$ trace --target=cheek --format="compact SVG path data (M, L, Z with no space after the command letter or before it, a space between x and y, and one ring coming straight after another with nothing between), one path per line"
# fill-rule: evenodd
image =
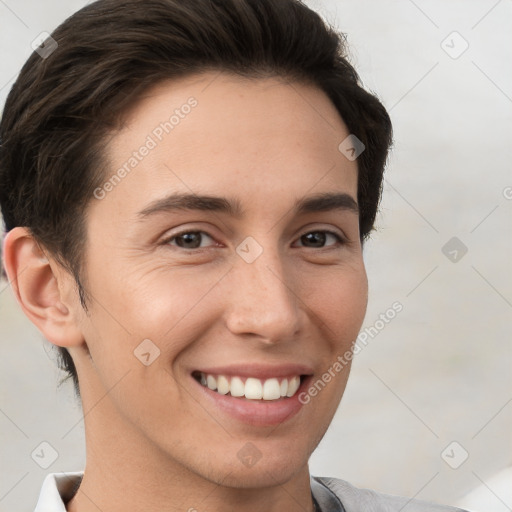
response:
M348 266L333 268L331 272L327 272L322 275L311 276L303 280L302 294L308 307L312 310L323 326L323 331L326 339L330 341L333 348L343 348L351 343L357 337L366 313L368 294L368 283L364 264L361 262Z
M222 301L215 288L220 285L223 297L230 297L223 280L226 270L223 266L200 269L196 266L187 269L183 267L162 271L156 270L145 273L132 271L129 278L121 279L117 276L103 276L96 280L94 288L94 313L92 318L93 330L86 339L91 340L90 349L93 357L124 367L133 364L134 352L142 341L149 338L167 360L171 360L188 346L190 340L199 339L215 322L222 313ZM341 265L321 266L294 273L292 286L299 300L299 306L305 310L310 323L315 324L324 341L324 357L328 358L355 340L364 319L366 311L368 287L364 265L361 260ZM305 325L306 332L312 327Z
M135 269L113 275L98 272L91 284L93 295L91 314L84 333L92 358L104 367L121 369L116 371L125 371L133 365L137 352L147 346L155 352L160 351L159 361L170 360L187 346L191 340L199 337L208 326L214 312L207 291L213 291L225 272L221 269L212 269L203 271L190 267L147 272L139 272Z
M312 313L310 317L315 319L320 336L316 341L318 345L317 354L321 355L321 372L315 376L317 383L311 382L313 389L311 396L312 400L318 408L318 417L324 428L328 425L337 408L345 389L352 363L352 347L358 336L366 313L368 294L368 286L367 277L364 265L362 261L349 267L339 268L328 277L315 278L316 286L305 281L304 286L311 291L307 296L307 304Z

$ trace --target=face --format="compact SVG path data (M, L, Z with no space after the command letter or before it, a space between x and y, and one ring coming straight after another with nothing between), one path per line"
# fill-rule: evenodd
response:
M87 212L86 287L91 296L88 315L80 314L80 326L89 354L72 349L79 373L83 398L91 406L105 396L86 418L86 422L109 421L116 425L116 439L125 438L148 454L201 478L237 487L252 487L285 482L307 466L308 458L326 431L345 389L350 363L312 397L304 393L352 346L361 326L367 305L367 281L362 257L357 208L357 162L348 160L337 148L349 133L329 99L319 89L277 79L246 80L224 74L205 73L177 81L162 83L145 94L128 114L124 127L111 140L108 150L108 168L103 186L95 191ZM337 195L327 203L318 200L324 193Z

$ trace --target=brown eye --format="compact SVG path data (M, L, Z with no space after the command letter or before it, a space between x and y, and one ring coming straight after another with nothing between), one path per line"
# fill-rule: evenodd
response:
M197 249L205 247L201 245L205 235L208 238L213 239L208 234L202 231L186 231L172 236L165 241L166 244L175 245L170 242L176 241L176 246L185 249Z
M313 244L311 245L305 245L313 248L321 248L325 247L326 240L330 237L333 237L339 244L343 244L344 241L338 234L331 231L321 230L316 231L312 231L305 234L300 237L301 242L305 244ZM336 245L335 243L330 245Z

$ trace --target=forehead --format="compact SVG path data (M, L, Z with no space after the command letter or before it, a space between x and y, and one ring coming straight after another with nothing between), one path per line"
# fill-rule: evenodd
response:
M249 79L217 72L207 72L177 80L162 82L146 92L125 116L123 128L116 133L109 143L107 151L108 170L103 179L107 189L104 200L93 203L93 208L113 208L128 216L149 202L173 192L228 194L259 207L285 201L289 196L298 197L310 192L345 191L357 196L357 163L348 159L337 149L349 132L331 101L320 89L279 78Z

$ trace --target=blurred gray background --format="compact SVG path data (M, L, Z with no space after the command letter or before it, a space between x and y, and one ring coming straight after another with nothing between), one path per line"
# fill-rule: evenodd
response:
M351 378L333 424L311 459L311 474L343 478L357 486L449 504L458 504L482 512L512 511L512 476L504 471L512 465L512 355L511 332L512 306L512 67L512 0L308 0L308 4L348 36L352 59L366 87L378 94L393 118L396 142L387 172L377 231L364 250L370 285L370 302L363 329L374 327L366 347L355 358ZM44 476L51 472L82 470L85 462L84 432L80 412L69 384L56 388L61 375L55 366L50 346L20 310L6 281L0 281L0 512L29 511L34 508ZM0 102L2 106L17 74L31 51L31 42L42 32L49 32L87 2L75 0L0 0ZM54 463L44 470L30 456L42 442L49 442L59 454ZM382 328L377 321L398 300L404 309Z

